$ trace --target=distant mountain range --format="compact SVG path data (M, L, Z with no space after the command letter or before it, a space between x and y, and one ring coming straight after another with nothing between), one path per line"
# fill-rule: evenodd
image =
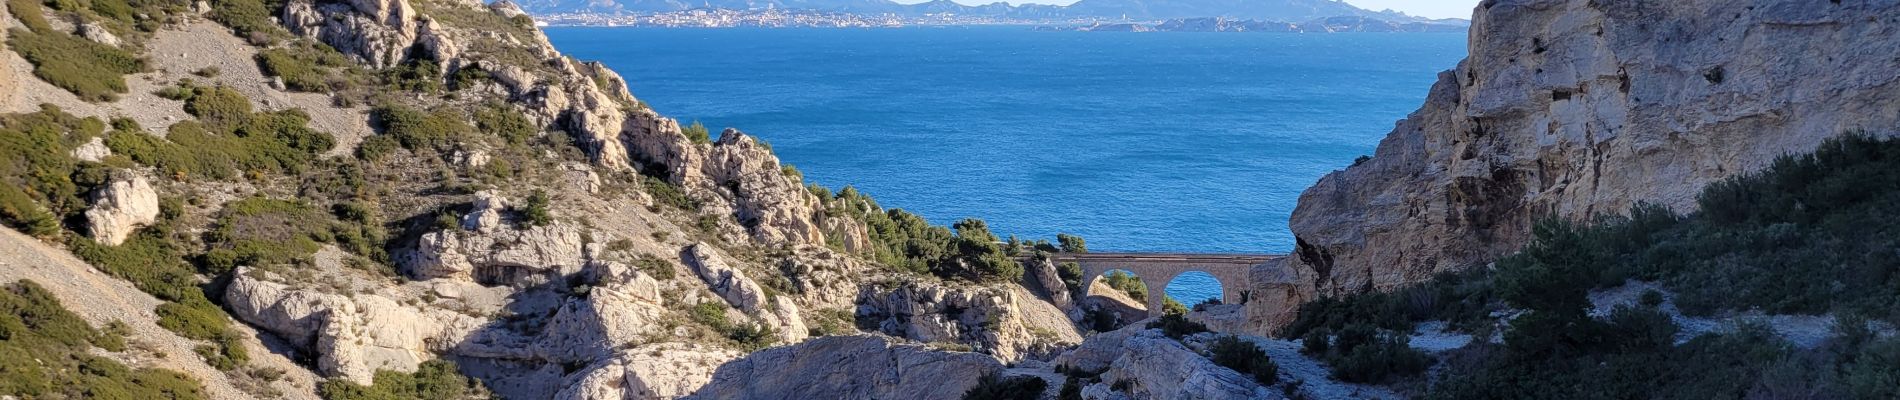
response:
M759 10L769 9L804 10L874 15L887 14L910 16L950 13L966 15L1029 19L1089 18L1148 21L1206 17L1221 17L1244 20L1301 22L1334 17L1361 17L1400 23L1447 23L1462 24L1461 20L1433 20L1390 11L1370 11L1336 0L1082 0L1067 6L1029 4L1014 6L1001 2L973 6L960 4L949 0L936 0L915 4L902 4L888 0L518 0L518 4L530 13L542 15L583 13L634 14L681 11L696 9Z

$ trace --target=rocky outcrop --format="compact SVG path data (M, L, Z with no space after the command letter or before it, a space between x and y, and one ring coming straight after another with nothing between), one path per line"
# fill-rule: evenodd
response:
M623 356L603 361L573 375L566 388L553 397L558 400L593 400L624 399L633 400L677 398L692 394L712 380L716 367L740 357L740 353L728 350L718 350L679 344L660 344L629 349Z
M367 294L329 293L304 289L283 283L270 272L244 267L237 270L225 294L225 302L235 317L281 337L298 348L312 354L320 373L350 380L360 384L370 384L376 370L414 371L421 362L434 358L433 352L441 349L442 338L463 336L483 325L485 320L442 309L420 308L402 304L388 297Z
M157 193L144 177L128 173L115 173L109 183L98 189L92 195L92 206L85 213L89 233L94 240L110 245L117 245L123 242L138 228L155 222L160 213Z
M109 46L118 46L122 43L120 39L101 24L97 22L88 22L78 26L76 30L77 35L91 41Z
M959 343L1008 361L1043 358L1081 338L1060 310L1049 310L1052 317L1033 320L1027 319L1027 302L1040 302L1034 298L1022 299L1026 292L979 286L961 286L944 283L899 281L867 284L861 288L856 314L857 321L874 323L880 333L928 343Z
M1074 305L1071 292L1067 285L1062 279L1053 260L1047 257L1037 257L1025 266L1028 270L1026 276L1052 304L1061 309L1066 310L1072 309Z
M788 342L794 342L806 338L808 332L797 305L788 298L779 296L768 296L764 289L751 279L741 270L730 264L709 244L700 243L687 247L682 253L685 263L714 293L719 295L726 303L765 324L772 326L781 339Z
M993 358L981 354L937 351L919 345L897 344L886 337L862 336L834 336L815 339L796 345L764 350L720 366L710 382L689 398L698 399L958 399L984 375L1000 372L1004 366Z
M543 358L568 362L584 362L608 358L624 345L642 340L642 336L663 328L661 318L666 310L658 281L626 265L615 262L595 262L584 272L585 296L567 299L549 320L539 344Z
M1195 350L1154 330L1143 327L1132 327L1094 335L1075 349L1055 359L1054 364L1070 370L1101 374L1101 382L1084 389L1085 398L1098 399L1118 398L1159 399L1283 399L1282 393L1257 385L1250 377L1217 365ZM1124 382L1127 391L1116 390L1117 382ZM1210 335L1189 339L1192 343Z
M1255 301L1253 326L1263 332L1288 321L1300 301L1331 293L1388 288L1429 278L1435 272L1478 264L1516 249L1527 241L1532 220L1548 214L1577 220L1595 214L1620 213L1642 200L1686 211L1694 207L1694 196L1709 182L1763 167L1782 154L1808 152L1823 139L1856 129L1887 136L1900 121L1900 60L1889 56L1900 46L1900 3L1878 2L1757 1L1745 7L1724 1L1610 2L1579 0L1497 0L1479 8L1472 24L1469 59L1439 77L1421 108L1396 126L1368 161L1328 175L1302 195L1290 222L1297 239L1295 275L1257 278L1255 290L1287 294L1287 301Z
M407 52L416 44L422 23L416 10L406 0L355 0L335 2L321 2L310 0L298 0L287 3L282 13L282 20L285 27L295 34L316 39L368 66L382 68L394 66L407 59Z
M402 264L409 275L419 280L450 279L476 282L486 285L508 285L529 286L549 282L554 277L577 272L592 259L583 245L584 239L579 227L559 222L543 226L507 227L504 218L508 201L490 191L477 195L472 211L463 217L461 229L439 230L421 235L413 247L402 258Z
M737 130L728 129L723 132L707 158L703 173L717 187L729 190L735 209L734 217L761 243L823 244L825 238L813 219L817 201L803 186L800 181L787 174L782 168L776 156L755 139Z
M71 154L74 158L82 161L93 162L99 162L112 155L112 151L105 145L103 137L94 137L89 141L75 148Z

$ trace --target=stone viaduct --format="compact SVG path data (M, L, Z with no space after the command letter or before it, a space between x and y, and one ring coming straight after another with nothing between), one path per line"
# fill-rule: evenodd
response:
M1253 267L1285 256L1264 254L1197 254L1175 253L1057 253L1050 256L1055 263L1074 262L1081 266L1083 287L1081 298L1086 298L1094 280L1113 270L1124 270L1133 274L1149 288L1147 309L1151 315L1158 315L1161 311L1162 300L1165 296L1165 287L1183 272L1198 271L1211 275L1221 282L1222 302L1226 304L1239 304L1242 299L1241 293L1248 284L1248 274Z

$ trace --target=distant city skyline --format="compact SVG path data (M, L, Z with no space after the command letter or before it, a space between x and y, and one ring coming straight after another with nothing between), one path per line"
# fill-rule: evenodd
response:
M1345 0L1346 3L1369 10L1380 11L1389 9L1406 13L1410 15L1431 18L1470 18L1472 10L1479 0ZM1069 5L1078 0L1003 0L1012 5L1031 4L1044 4ZM997 0L952 0L958 3L968 5L979 5L992 3ZM930 0L892 0L898 3L907 4L923 3Z

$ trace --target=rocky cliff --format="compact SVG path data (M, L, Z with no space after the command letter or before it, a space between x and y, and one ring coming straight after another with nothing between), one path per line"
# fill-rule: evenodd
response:
M1823 139L1853 130L1889 136L1900 121L1900 60L1891 56L1900 43L1900 4L1886 1L1729 1L1609 2L1582 0L1489 0L1478 8L1472 24L1468 58L1453 70L1442 73L1420 109L1398 123L1370 158L1324 177L1302 195L1290 222L1298 244L1287 268L1258 268L1251 283L1261 296L1250 306L1251 328L1264 332L1287 322L1300 301L1346 292L1387 289L1428 278L1436 272L1479 265L1524 245L1532 221L1547 216L1574 219L1624 212L1638 202L1652 202L1688 212L1702 186L1721 178L1761 168L1780 155L1809 151Z

